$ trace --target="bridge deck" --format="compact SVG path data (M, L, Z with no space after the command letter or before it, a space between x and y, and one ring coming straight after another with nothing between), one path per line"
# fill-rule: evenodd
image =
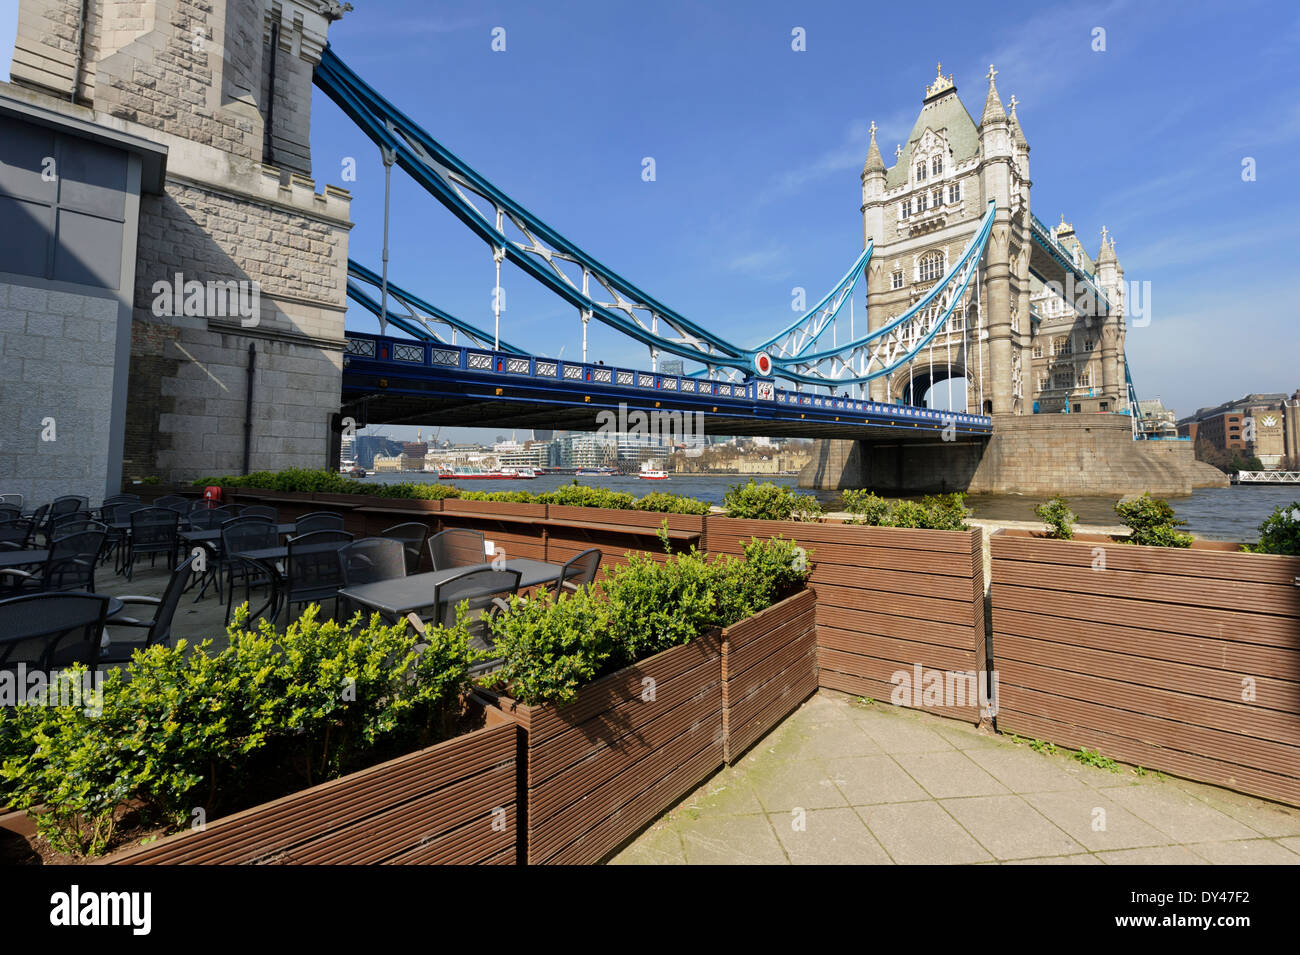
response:
M722 382L655 372L348 332L343 379L343 412L367 424L420 424L473 427L546 428L592 431L606 424L613 431L636 431L640 415L698 414L706 434L855 438L915 436L917 440L980 440L992 433L991 417L779 389L770 379ZM668 428L661 417L659 432Z

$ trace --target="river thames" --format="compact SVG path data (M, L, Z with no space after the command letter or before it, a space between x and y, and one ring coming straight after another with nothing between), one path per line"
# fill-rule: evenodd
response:
M1253 542L1258 538L1258 526L1277 507L1300 501L1300 486L1274 486L1269 485L1201 489L1190 495L1169 499L1179 518L1188 521L1185 529L1202 538ZM720 505L729 486L746 481L747 476L674 474L664 481L646 481L632 475L580 476L549 474L530 480L480 480L444 482L469 490L492 491L516 490L540 493L573 482L641 495L654 491L669 492ZM1036 521L1032 508L1042 499L1013 495L971 495L967 501L977 518L992 520ZM1069 499L1082 524L1115 525L1120 523L1112 508L1117 498L1083 497ZM434 483L435 475L411 472L375 474L364 480L383 483L407 482ZM839 510L839 492L810 492L829 510ZM794 475L755 478L797 488Z

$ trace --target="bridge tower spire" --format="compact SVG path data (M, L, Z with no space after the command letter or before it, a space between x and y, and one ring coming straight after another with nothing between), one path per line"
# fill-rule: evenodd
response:
M986 252L983 287L983 326L987 333L991 389L985 389L983 413L1021 413L1023 409L1022 361L1013 346L1012 296L1013 232L1012 207L1014 176L1014 152L1009 121L995 86L996 68L990 63L986 100L978 131L980 154L984 159L979 173L983 200L996 202L994 225Z

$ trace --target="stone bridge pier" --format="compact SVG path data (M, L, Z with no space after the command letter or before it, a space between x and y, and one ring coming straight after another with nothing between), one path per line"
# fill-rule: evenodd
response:
M1188 494L1197 487L1227 486L1226 476L1210 465L1195 460L1190 441L1133 441L1129 417L1110 414L993 415L994 434L978 441L830 440L816 443L813 460L800 472L799 486L827 490L865 487L883 494L911 494L960 491L989 494L1019 494L1043 498L1058 494L1082 496L1115 496L1146 491L1163 496Z

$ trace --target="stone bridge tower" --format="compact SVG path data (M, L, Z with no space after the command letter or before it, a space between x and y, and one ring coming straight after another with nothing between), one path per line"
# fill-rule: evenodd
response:
M0 86L0 97L39 112L46 127L75 124L85 136L118 139L165 157L157 189L143 188L125 226L133 241L120 295L129 314L124 355L114 369L126 412L114 426L120 434L119 470L128 479L156 476L167 482L252 470L326 466L331 422L340 400L350 195L334 186L314 188L309 141L312 72L326 41L327 29L349 6L330 0L21 0L11 84Z
M993 81L997 71L990 69L985 107L977 124L958 97L954 78L941 74L926 88L921 110L905 143L896 148L894 166L886 168L873 133L862 175L864 240L876 242L867 278L869 327L875 330L909 309L946 273L978 231L989 200L996 201L995 220L976 289L974 282L946 331L936 337L928 353L908 369L871 383L872 400L923 404L927 389L950 378L968 378L971 412L1028 414L1026 382L1031 332L1029 317L1029 146L1016 118L1005 111Z

